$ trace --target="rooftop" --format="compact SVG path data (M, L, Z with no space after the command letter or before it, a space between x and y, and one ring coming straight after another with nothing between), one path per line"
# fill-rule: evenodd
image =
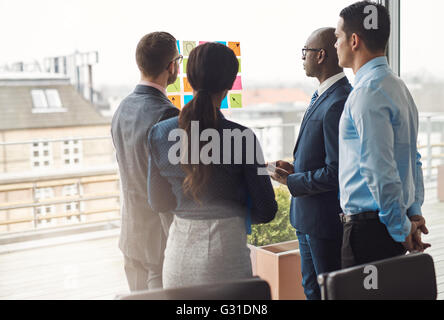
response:
M17 80L16 85L1 85L2 81L0 78L0 131L7 130L47 128L80 126L101 125L110 124L110 119L101 116L91 103L84 99L66 79L60 78L61 82L47 82L49 78L42 80L33 79L32 83L27 81ZM33 101L31 91L39 89L44 90L53 89L57 90L62 105L61 112L51 112L39 113L33 112Z

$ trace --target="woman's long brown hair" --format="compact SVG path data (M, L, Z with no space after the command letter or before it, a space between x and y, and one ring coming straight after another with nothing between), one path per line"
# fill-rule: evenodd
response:
M203 130L211 128L218 129L218 110L220 106L213 105L213 95L220 94L226 90L231 89L238 71L238 61L233 51L229 48L219 43L206 43L193 49L190 54L187 66L187 76L190 84L194 90L195 96L182 110L179 117L179 128L184 129L187 133L188 139L187 152L186 157L188 161L181 164L186 176L183 183L184 193L192 197L196 202L200 203L199 194L203 191L211 176L212 166L203 164L200 159L200 152L203 146L199 139L200 134ZM191 125L192 121L198 121L199 125L199 132L198 141L194 141L194 144L199 144L199 164L191 164Z

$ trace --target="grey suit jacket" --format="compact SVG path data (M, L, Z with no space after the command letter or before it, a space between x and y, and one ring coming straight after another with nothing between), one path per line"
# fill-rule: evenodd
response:
M126 256L148 263L158 263L162 260L166 242L166 229L171 221L172 217L168 217L153 211L148 203L147 192L148 149L147 140L148 134L152 126L161 121L178 115L179 111L162 92L153 87L138 85L132 93L122 101L113 117L111 127L111 133L116 153L120 173L122 197L123 197L121 212L122 219L121 232L119 242L119 247Z

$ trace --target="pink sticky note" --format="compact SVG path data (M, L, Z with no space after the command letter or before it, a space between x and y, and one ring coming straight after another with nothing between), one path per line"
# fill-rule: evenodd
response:
M199 41L199 45L201 45L208 42L209 41Z
M235 80L233 85L232 90L242 90L242 87L241 76L237 76Z

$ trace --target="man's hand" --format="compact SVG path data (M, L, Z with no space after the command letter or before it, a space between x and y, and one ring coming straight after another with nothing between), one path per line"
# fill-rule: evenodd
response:
M290 174L294 173L294 169L293 165L285 161L280 160L274 163L266 163L269 168L270 173L270 177L274 180L284 185L287 185L287 178Z
M279 168L280 168L286 171L290 174L294 174L294 166L288 162L280 160L276 162L276 167Z
M417 251L422 252L426 249L432 245L427 243L423 243L421 239L421 233L428 234L428 230L425 225L425 219L421 216L413 216L410 218L411 222L411 229L410 234L406 237L405 242L403 242L404 247L410 252Z
M427 234L429 233L428 229L427 229L425 220L422 216L418 215L417 215L410 217L410 220L419 223L418 228L414 234L412 234L412 238L414 247L416 251L423 252L428 248L432 245L428 243L423 243L421 237L422 237L422 233Z
M280 168L276 168L275 172L271 175L271 178L276 181L284 185L287 185L287 177L289 176L289 172L288 172L285 170Z

